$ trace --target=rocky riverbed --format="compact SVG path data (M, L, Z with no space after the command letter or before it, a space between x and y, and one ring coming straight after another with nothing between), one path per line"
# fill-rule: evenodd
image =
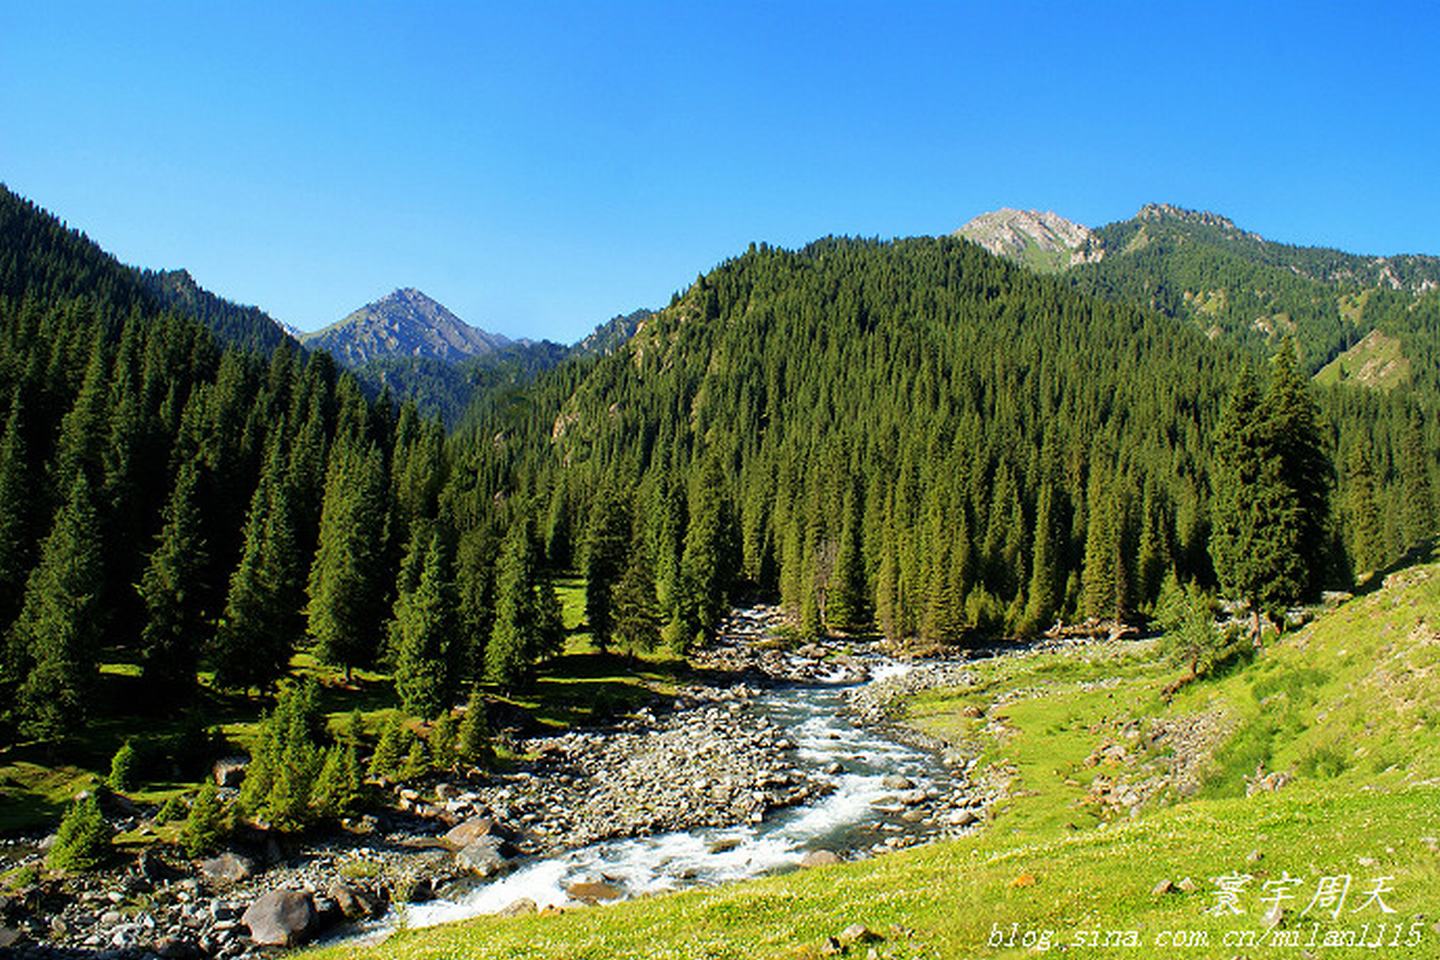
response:
M120 868L87 877L38 881L0 900L0 944L20 956L243 957L342 928L364 929L404 901L410 914L447 920L454 904L471 903L475 912L534 910L543 895L509 897L543 874L552 902L589 903L843 857L883 852L976 828L1004 784L971 781L973 759L925 756L934 745L912 736L905 748L861 731L864 726L889 724L891 705L916 690L971 682L962 661L896 663L865 644L818 643L789 652L772 641L779 612L763 607L737 611L724 623L718 642L695 656L696 676L704 679L608 728L529 738L515 744L527 760L501 772L397 787L391 809L347 822L342 830L296 842L255 830L242 835L225 855L197 863L155 844ZM152 810L111 810L118 828L142 831ZM17 859L39 862L39 849Z

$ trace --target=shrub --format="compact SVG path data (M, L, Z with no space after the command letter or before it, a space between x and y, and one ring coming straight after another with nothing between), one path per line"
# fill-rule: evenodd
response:
M132 742L127 740L112 757L107 783L113 790L123 793L135 789L136 783L136 775L137 755Z
M458 733L458 723L454 716L447 710L437 719L432 727L429 739L430 752L434 766L437 770L448 771L454 768L457 757Z
M400 778L408 747L408 740L411 735L398 714L392 714L384 726L369 765L369 773L373 777L395 780Z
M153 820L157 825L161 825L185 820L188 815L188 808L180 795L176 794L168 798L160 808Z
M471 691L459 729L456 751L458 759L461 763L474 766L483 765L489 759L491 750L490 735L483 698L477 690Z
M76 798L62 821L47 859L50 867L64 871L83 871L93 869L101 862L109 848L111 831L100 810L98 799L94 793L86 793Z
M213 851L221 845L227 833L223 809L214 783L207 780L193 802L181 831L180 840L188 855L194 857Z

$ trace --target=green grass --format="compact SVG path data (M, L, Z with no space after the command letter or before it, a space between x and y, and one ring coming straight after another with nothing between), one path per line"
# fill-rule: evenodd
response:
M1377 329L1367 334L1363 339L1328 363L1315 374L1316 382L1329 386L1346 383L1387 391L1410 379L1411 361L1403 355L1400 339L1388 336Z
M1164 696L1181 671L1157 660L1152 645L1102 646L976 663L974 686L922 694L909 703L908 721L979 756L981 765L1011 777L1011 793L986 829L974 836L870 860L549 916L512 919L482 918L428 930L402 932L377 948L320 950L317 957L453 958L735 958L820 956L823 939L859 922L884 935L879 956L1031 958L1043 951L990 944L994 933L1050 931L1050 944L1069 957L1300 958L1312 933L1311 920L1298 915L1321 876L1351 874L1357 900L1374 878L1389 877L1391 916L1374 911L1318 921L1311 956L1430 958L1440 950L1440 794L1440 564L1402 573L1403 585L1355 599L1227 672ZM1199 796L1162 792L1133 815L1093 801L1094 778L1119 779L1166 755L1143 735L1165 723L1202 715L1217 718L1224 736L1202 776ZM1299 946L1235 942L1235 937L1262 936L1263 884L1287 876L1302 878L1302 902L1292 905L1281 927ZM1322 947L1326 933L1410 921L1419 914L1418 945L1407 945L1411 930L1383 949ZM1214 877L1251 873L1240 916L1214 916ZM1298 779L1278 792L1244 796L1244 779L1262 759L1268 770L1290 770ZM1156 941L1173 930L1206 938L1207 944L1179 949ZM1128 759L1089 762L1097 747L1111 741L1125 745ZM1151 893L1159 882L1189 877L1195 892ZM1111 931L1114 944L1134 936L1137 946L1095 946L1092 931Z
M172 710L154 714L135 713L134 705L145 703L137 665L114 658L101 666L96 695L98 718L87 725L84 737L53 751L35 743L0 746L0 834L53 828L76 793L93 787L108 774L111 757L128 738L144 753L166 754L165 744L184 735L189 721L182 711ZM685 660L664 649L634 657L597 653L584 621L584 585L578 577L565 577L556 582L568 635L565 653L542 666L534 690L508 698L493 689L486 692L509 717L520 716L529 729L560 729L608 721L662 696L671 696L688 671ZM318 685L320 706L332 731L353 711L360 710L365 729L373 735L399 706L388 674L356 668L347 679L341 670L320 663L307 651L291 658L291 677L313 679ZM211 673L202 672L196 714L218 731L224 743L211 753L247 753L257 735L261 713L272 705L269 698L216 690ZM126 795L141 804L160 804L173 795L190 790L207 774L208 761L196 760L177 765L154 755L143 767L140 787ZM151 836L128 838L144 843Z

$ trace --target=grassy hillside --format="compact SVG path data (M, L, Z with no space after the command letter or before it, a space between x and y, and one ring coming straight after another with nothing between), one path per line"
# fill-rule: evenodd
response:
M1434 749L1440 714L1440 563L1403 570L1375 593L1355 599L1220 676L1164 694L1179 672L1161 664L1152 643L1041 653L978 663L970 686L925 694L908 705L908 719L1011 780L1010 795L986 830L973 837L865 861L617 905L511 920L484 918L442 928L402 933L362 957L805 957L822 955L827 938L858 922L885 939L846 948L847 956L1023 957L1067 943L1067 957L1166 956L1196 957L1333 956L1434 957L1440 945L1440 760ZM1305 910L1324 876L1351 878L1342 912ZM1218 877L1249 874L1236 902L1243 914L1216 915ZM1294 776L1282 789L1245 795L1259 765ZM1266 894L1290 893L1276 932L1264 921ZM1377 881L1390 914L1364 904ZM319 952L322 958L354 955L348 948Z
M1400 341L1378 330L1373 330L1360 341L1320 369L1315 375L1316 382L1329 386L1341 383L1349 383L1380 390L1391 389L1409 380L1410 362L1403 354Z

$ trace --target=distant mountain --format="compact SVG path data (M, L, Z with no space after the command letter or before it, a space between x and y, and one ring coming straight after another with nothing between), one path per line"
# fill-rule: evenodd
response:
M1101 259L1105 251L1089 228L1051 212L1029 211L1004 208L974 218L954 233L980 245L995 254L1013 260L1039 272L1059 272L1077 265Z
M655 315L653 311L642 308L625 315L617 315L610 320L597 326L593 332L574 345L571 352L580 355L608 355L630 340L645 321Z
M511 345L509 338L470 326L441 304L414 288L403 288L353 312L338 322L321 330L302 335L302 343L309 348L326 350L345 366L356 367L371 361L394 357L412 357L452 363L486 355Z
M1440 296L1440 257L1421 255L1374 256L1273 242L1240 227L1224 215L1153 202L1142 207L1134 217L1093 229L1051 213L1003 209L978 216L955 233L1039 273L1062 273L1084 292L1131 302L1195 323L1211 337L1228 336L1269 348L1281 337L1293 335L1310 370L1318 370L1380 328L1387 333L1387 356L1395 355L1384 377L1326 377L1331 381L1373 386L1399 383L1417 372L1440 377L1432 362L1413 367L1406 358L1433 353L1436 301Z
M236 305L201 288L186 271L148 271L125 265L78 230L70 229L59 218L0 184L0 297L54 301L82 296L124 312L136 307L148 312L173 311L199 320L227 344L266 353L283 342L287 336L278 323L256 307Z

